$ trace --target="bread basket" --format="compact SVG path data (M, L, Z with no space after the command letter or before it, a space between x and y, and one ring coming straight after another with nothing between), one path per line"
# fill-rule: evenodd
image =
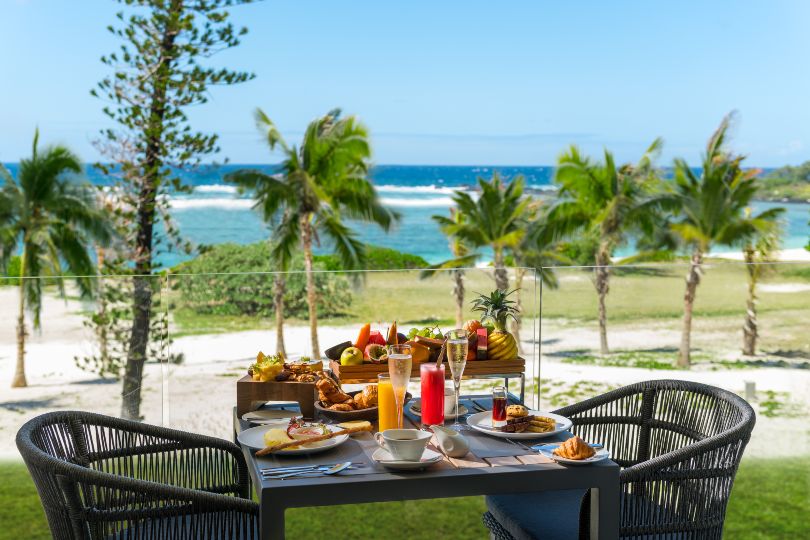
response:
M341 411L331 410L323 406L319 400L314 403L316 416L327 419L339 422L343 422L355 420L361 420L376 421L378 418L378 406L350 411ZM406 393L404 403L407 404L413 396L410 393ZM347 393L353 397L361 391L356 391Z

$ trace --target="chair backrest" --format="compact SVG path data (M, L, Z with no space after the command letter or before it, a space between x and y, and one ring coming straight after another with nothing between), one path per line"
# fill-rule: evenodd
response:
M623 387L558 411L573 420L574 432L585 439L604 443L618 464L622 466L622 508L621 531L623 537L663 538L670 534L678 538L720 538L727 504L736 471L755 424L755 413L747 402L737 395L722 389L699 383L671 380L654 380Z
M240 473L240 461L225 446L230 445L225 441L205 444L194 434L181 434L188 440L180 442L181 432L93 413L73 411L61 411L41 415L24 424L17 434L17 445L36 485L54 538L61 539L104 538L149 519L193 509L200 511L218 504L214 501L199 502L207 493L190 498L189 490L208 492L213 496L232 495L247 496L246 470Z

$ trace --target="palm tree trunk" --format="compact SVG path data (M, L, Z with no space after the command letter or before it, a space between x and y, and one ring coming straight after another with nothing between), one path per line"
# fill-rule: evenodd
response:
M502 248L496 247L494 250L494 275L496 288L504 292L508 291L509 284L507 271L505 267Z
M742 354L753 357L756 353L756 344L758 336L758 330L756 304L756 287L758 278L759 268L754 262L754 252L752 246L747 246L744 250L744 254L746 265L748 272L748 295L746 304L746 314L743 327L743 345Z
M702 254L701 249L695 249L691 257L690 268L686 280L686 287L684 297L684 313L682 334L678 360L678 367L689 367L691 362L691 332L694 302L697 288L700 282L701 276Z
M26 260L26 251L23 245L23 252L21 256L19 284L19 307L17 325L17 359L14 377L11 384L12 388L24 387L28 386L25 374L25 339L26 335L25 322L25 290Z
M461 328L464 324L464 305L465 293L464 274L464 270L457 269L453 271L454 279L454 287L453 292L456 302L456 313L455 317L456 321L456 328Z
M600 341L600 354L605 355L609 353L607 334L607 320L606 297L609 291L609 278L610 274L609 265L609 258L607 252L601 245L596 256L595 280L594 282L598 300L598 317Z
M515 319L511 321L511 328L510 330L514 337L517 345L518 353L522 355L522 347L520 337L520 332L522 325L522 304L521 300L522 282L525 275L525 268L517 268L515 271L515 285L516 295L515 299L518 312Z
M274 280L274 302L276 325L276 352L280 353L286 357L286 353L284 341L284 310L285 276L281 273L276 273Z
M301 224L302 240L304 255L304 261L306 277L307 299L309 311L309 317L311 338L312 358L317 359L321 357L317 332L317 297L313 269L312 242L312 227L308 215L301 217Z

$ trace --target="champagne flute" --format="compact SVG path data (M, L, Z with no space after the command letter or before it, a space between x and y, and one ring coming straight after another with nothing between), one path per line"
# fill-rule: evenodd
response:
M451 372L453 378L455 393L455 421L451 427L457 431L461 431L466 429L459 421L459 399L461 380L467 362L468 342L466 331L462 329L450 330L445 336L446 340L446 353Z
M412 350L410 345L403 344L401 345L392 345L388 347L388 363L389 373L397 409L397 427L401 430L404 426L404 402L412 367Z

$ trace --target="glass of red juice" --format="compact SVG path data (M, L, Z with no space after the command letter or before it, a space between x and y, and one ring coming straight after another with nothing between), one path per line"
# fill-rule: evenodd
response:
M438 425L442 425L444 421L445 366L443 364L437 367L436 363L424 363L420 365L421 387L421 422L423 426Z
M492 396L492 401L493 405L492 412L492 421L493 427L501 427L506 425L507 415L506 411L507 407L507 396L505 387L501 386L493 387Z

